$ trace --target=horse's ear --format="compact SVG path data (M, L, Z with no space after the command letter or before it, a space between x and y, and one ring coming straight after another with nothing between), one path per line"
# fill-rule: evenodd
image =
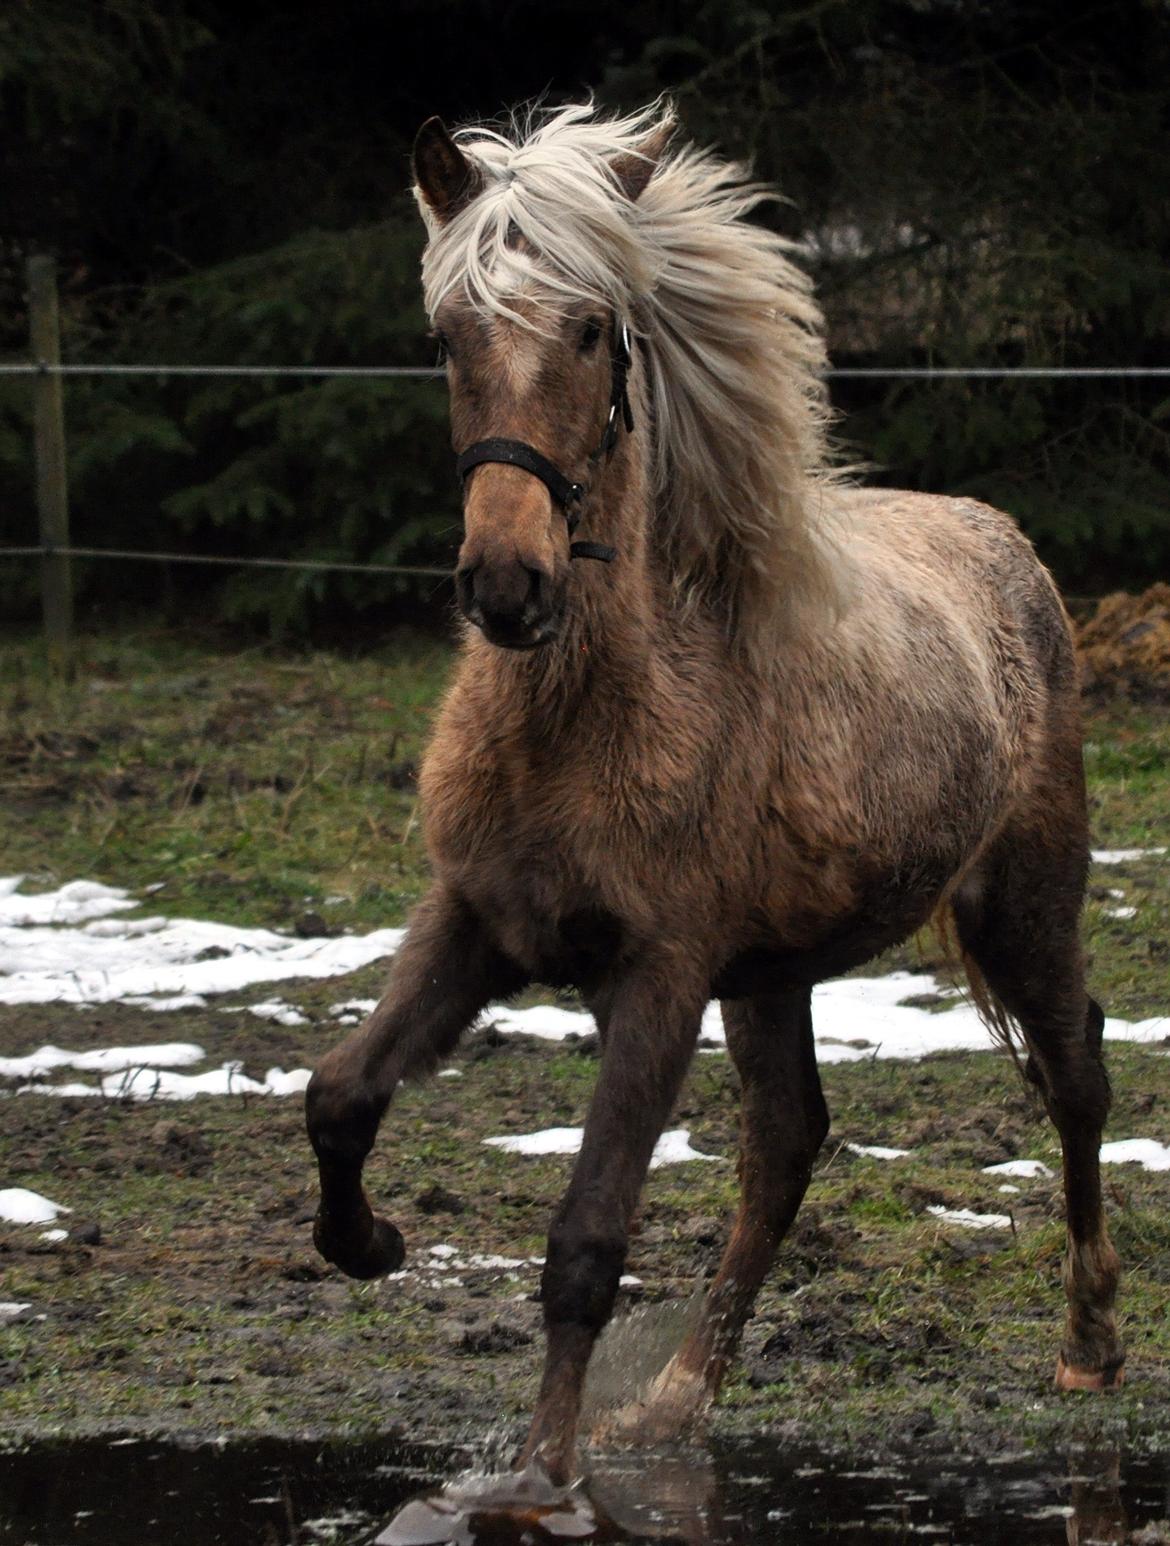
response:
M620 154L611 161L610 168L621 189L631 201L636 201L642 194L652 177L677 127L677 121L672 115L665 118L641 140L636 150Z
M440 223L447 223L476 196L482 187L481 174L455 142L440 118L435 115L422 124L415 139L412 157L413 172L421 197Z

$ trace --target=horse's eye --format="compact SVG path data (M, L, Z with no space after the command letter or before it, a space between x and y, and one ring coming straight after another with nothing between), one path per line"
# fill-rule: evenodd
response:
M596 345L601 335L601 325L599 321L591 318L584 324L580 339L579 348L582 353L590 352Z
M430 336L435 340L437 347L437 364L442 365L450 358L451 352L450 343L446 334L442 330L434 329Z

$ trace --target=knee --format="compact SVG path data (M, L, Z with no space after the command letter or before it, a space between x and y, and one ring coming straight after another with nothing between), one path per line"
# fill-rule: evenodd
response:
M807 1162L810 1168L828 1135L831 1123L828 1109L823 1096L819 1096L813 1109L809 1112L806 1135L806 1148Z
M1103 1009L1097 1001L1090 997L1088 1004L1086 1023L1086 1038L1091 1051L1099 1057L1102 1051L1105 1017Z
M1074 1064L1057 1069L1048 1067L1045 1096L1050 1116L1061 1129L1070 1124L1081 1125L1098 1130L1104 1126L1112 1101L1111 1085L1100 1055L1090 1054Z
M306 1090L306 1125L311 1143L318 1156L360 1162L371 1149L386 1104L341 1075L326 1058L314 1074Z
M603 1228L582 1226L570 1220L555 1222L549 1234L546 1261L542 1277L542 1297L546 1324L578 1324L593 1332L599 1332L610 1317L626 1255L627 1241L624 1232Z
M777 1113L757 1102L745 1114L744 1135L741 1150L741 1169L754 1176L762 1173L778 1177L785 1174L810 1171L830 1129L830 1114L821 1094L798 1111Z

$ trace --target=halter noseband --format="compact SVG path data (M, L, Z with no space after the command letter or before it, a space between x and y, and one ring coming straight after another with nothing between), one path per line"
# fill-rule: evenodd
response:
M472 444L457 457L456 469L462 483L474 466L490 462L518 466L542 480L561 507L571 536L580 521L580 511L589 485L570 480L549 460L527 443L504 438L490 438ZM589 458L591 468L614 448L623 422L628 433L634 430L634 422L628 392L628 374L632 359L631 337L628 325L615 319L611 353L611 392L608 416L599 445ZM589 558L609 563L618 555L612 546L586 541L570 543L570 558Z

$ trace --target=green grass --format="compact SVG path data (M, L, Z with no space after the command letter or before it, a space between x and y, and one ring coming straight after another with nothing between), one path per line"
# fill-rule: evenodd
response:
M348 1283L317 1261L308 1238L314 1179L297 1102L201 1100L188 1107L0 1099L0 1185L25 1185L70 1203L73 1223L100 1221L100 1246L48 1245L32 1230L0 1228L1 1298L29 1301L47 1320L0 1326L0 1394L9 1424L36 1430L118 1425L224 1431L409 1428L417 1434L447 1434L453 1422L521 1421L533 1398L540 1342L536 1274L467 1274L461 1287ZM1156 1442L1170 1412L1170 1223L1166 1177L1123 1166L1106 1172L1110 1224L1127 1266L1122 1312L1131 1361L1127 1390L1105 1402L1057 1400L1047 1389L1061 1324L1059 1183L1027 1180L1009 1197L981 1167L1014 1156L1058 1162L1056 1137L1003 1054L831 1065L823 1075L834 1124L801 1214L765 1290L717 1421L730 1431L779 1422L811 1439L870 1443L1070 1438L1089 1426ZM226 649L163 635L83 640L78 676L66 685L43 672L35 640L9 639L0 649L0 850L3 870L46 886L84 877L153 892L152 910L284 927L320 908L331 926L361 929L400 923L427 882L412 773L452 661L444 646L405 638L361 660ZM404 1227L416 1264L438 1240L481 1253L537 1257L568 1167L564 1159L519 1159L482 1146L486 1135L582 1121L597 1068L589 1050L510 1041L494 1051L473 1042L458 1059L463 1078L400 1091L368 1173L373 1196ZM726 1163L653 1171L628 1267L644 1284L621 1303L681 1302L713 1267L735 1203L736 1086L729 1062L698 1057L674 1119ZM198 1040L212 1060L243 1055L249 1070L309 1063L339 1034L329 1005L378 991L380 967L341 980L280 986L311 1020L298 1029L248 1022L218 1006L161 1017L117 1005L93 1012L43 1005L2 1012L0 1052L118 1040ZM1112 1014L1138 1018L1170 1009L1170 863L1149 858L1093 871L1084 928L1094 990ZM1152 847L1170 843L1170 716L1121 704L1091 713L1086 755L1097 847ZM1170 1138L1170 1059L1161 1047L1109 1047L1116 1098L1108 1136ZM517 1351L474 1355L458 1350L465 1327L498 1319L537 1338ZM925 1211L933 1203L1013 1214L1015 1231L982 1236L941 1225ZM884 957L879 966L941 967L937 943L925 936ZM912 1148L910 1159L886 1163L850 1156L846 1141ZM161 1123L205 1145L205 1158L175 1164ZM458 1196L461 1213L431 1215L416 1201L438 1182Z
M287 656L275 652L218 650L164 636L82 640L77 677L65 684L46 673L32 642L0 644L0 847L6 867L46 881L84 876L136 888L163 885L151 906L244 924L281 924L330 895L345 898L329 921L343 927L400 921L426 884L413 771L452 657L445 646L406 638L379 654L352 661L335 655Z

